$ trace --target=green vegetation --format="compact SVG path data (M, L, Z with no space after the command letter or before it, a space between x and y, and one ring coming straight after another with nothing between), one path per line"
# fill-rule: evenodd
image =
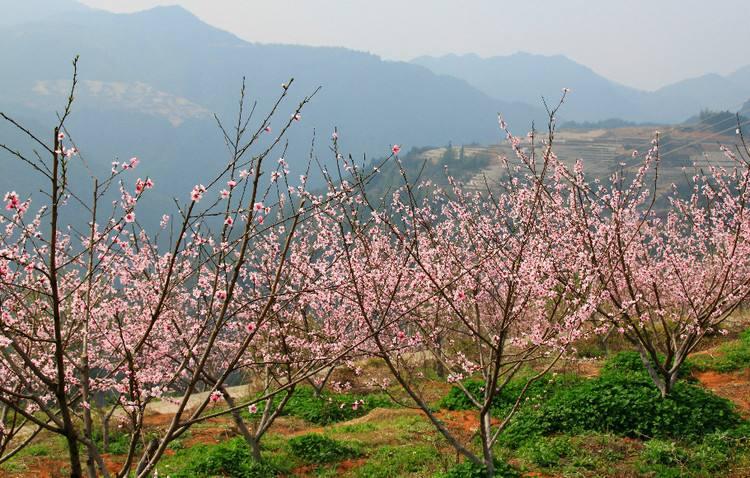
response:
M750 435L750 427L745 425L730 432L723 432L706 435L701 442L694 444L687 444L683 442L655 439L645 442L639 460L640 472L652 474L659 477L680 477L684 476L705 477L712 477L717 476L743 452L747 453L746 449Z
M385 394L375 394L363 395L344 393L330 393L324 392L317 397L311 387L301 387L296 389L283 410L282 416L292 416L304 419L308 422L320 425L326 425L349 420L366 415L370 411L375 408L388 408L396 406Z
M358 456L362 453L356 447L331 438L325 435L312 433L290 439L288 443L292 454L300 458L306 462L319 464L340 461L347 458L353 458Z
M671 395L663 399L641 366L641 370L633 370L622 366L632 362L631 357L619 355L604 367L599 377L582 381L553 391L546 400L522 409L502 436L503 442L510 445L519 444L532 438L556 433L605 432L631 437L679 438L683 440L698 440L710 433L731 430L743 422L730 402L713 394L700 386L681 381L676 384Z
M485 478L487 472L485 467L476 465L467 461L465 461L451 468L448 472L436 476L439 478ZM500 478L520 478L521 474L512 466L504 462L495 462L495 471L494 476Z
M357 469L355 476L359 478L388 478L396 476L403 476L415 473L421 474L429 471L434 464L441 461L440 451L432 446L419 444L410 446L385 446L377 450L362 467Z
M719 346L715 355L702 354L692 357L689 362L690 365L693 369L701 371L712 370L719 372L730 372L744 369L750 367L750 328L741 334L738 340L727 342Z
M250 450L246 443L240 438L235 438L220 444L211 446L203 445L197 445L178 451L172 459L165 461L164 468L169 470L168 475L174 478L186 478L200 476L221 476L233 478L263 478L276 476L279 470L270 463L258 463L252 459ZM174 466L175 470L170 469Z
M637 353L620 352L603 363L598 377L588 379L572 374L549 374L531 384L521 407L495 447L498 477L519 477L534 471L547 476L632 476L704 478L735 475L750 466L750 423L741 418L730 403L693 382L685 370L672 395L663 400L647 375ZM202 426L169 445L170 452L158 466L159 475L177 478L195 477L260 478L280 476L303 476L363 478L407 477L416 478L449 478L484 477L484 470L460 458L423 415L396 406L383 394L362 395L326 393L316 397L311 388L301 386L290 400L279 428L272 428L262 443L262 462L254 461L249 447L239 436L214 444L200 443L207 431L222 427L216 434L233 433L230 422ZM34 463L59 455L66 445L56 437L45 437L0 467L2 476L25 476L34 470ZM506 387L492 406L497 416L509 410L532 372L528 369ZM472 410L471 404L457 387L451 388L436 405L446 410ZM750 336L746 331L739 340L721 345L719 357L738 363L739 352ZM127 436L115 430L109 438L112 455L123 455ZM467 380L463 386L479 395L484 385L480 380ZM324 433L312 429L326 425ZM690 366L698 369L697 360L693 359ZM467 443L477 446L476 436ZM94 439L102 440L98 430Z

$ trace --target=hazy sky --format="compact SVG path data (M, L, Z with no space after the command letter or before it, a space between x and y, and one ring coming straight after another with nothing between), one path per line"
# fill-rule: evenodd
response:
M258 42L337 46L372 52L388 59L408 60L419 55L474 52L483 56L503 55L521 51L544 54L563 54L616 81L643 89L654 89L671 82L709 72L728 73L750 63L750 0L381 0L81 0L85 4L118 12L136 11L159 5L180 4L210 24L232 32L244 39Z

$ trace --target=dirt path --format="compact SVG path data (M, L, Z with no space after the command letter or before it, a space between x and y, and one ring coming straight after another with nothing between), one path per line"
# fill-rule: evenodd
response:
M728 399L736 404L741 414L746 418L750 418L750 369L732 373L720 373L712 371L695 373L696 378L707 388L711 390L718 395Z

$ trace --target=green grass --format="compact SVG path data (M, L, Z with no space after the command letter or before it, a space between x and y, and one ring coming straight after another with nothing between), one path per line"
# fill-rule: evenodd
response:
M718 347L716 355L700 354L690 358L689 363L692 368L696 370L703 371L711 370L724 373L741 370L750 367L750 329L743 332L737 340L724 343Z
M391 408L396 406L386 394L370 394L366 395L343 393L332 393L324 392L319 396L315 396L314 391L311 387L299 387L294 392L284 408L281 415L297 417L318 425L325 425L354 419L365 415L374 408ZM262 413L262 404L258 404L259 410L254 416L245 411L244 416L251 420ZM278 403L279 398L273 403Z
M291 438L288 443L291 453L307 463L313 463L320 464L338 462L348 458L354 458L361 455L361 447L353 443L345 443L322 434L313 433Z
M259 463L252 459L250 449L242 438L234 438L216 445L204 445L200 444L178 450L175 454L162 460L158 467L160 475L169 476L173 478L188 478L200 476L219 476L233 478L264 478L276 476L281 473L290 471L294 462L287 459L282 461L277 459L278 455L268 456L269 459ZM288 466L281 466L284 462Z
M444 458L436 448L429 445L418 444L406 446L385 446L378 449L368 459L367 463L355 470L354 475L358 478L388 478L398 476L410 476L414 475L425 476L438 466L444 463Z

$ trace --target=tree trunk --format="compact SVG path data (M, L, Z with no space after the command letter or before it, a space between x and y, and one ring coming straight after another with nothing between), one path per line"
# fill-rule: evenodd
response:
M486 469L486 476L489 478L494 478L494 458L492 449L490 444L492 431L491 428L491 416L489 411L482 411L480 414L480 433L482 444L484 462Z
M78 441L76 437L71 435L67 435L66 439L69 450L69 454L71 470L70 475L71 478L83 478L83 473L80 459L80 455L78 445Z
M159 440L152 438L149 442L147 448L144 452L139 463L138 464L135 475L138 476L145 470L151 458L158 448L159 444Z
M261 461L260 447L259 442L254 435L247 427L242 418L239 410L232 410L230 414L236 426L246 442L251 449L253 458L257 462ZM225 387L221 386L221 390L224 395L225 400L230 409L235 408L235 403L232 397L230 396Z

